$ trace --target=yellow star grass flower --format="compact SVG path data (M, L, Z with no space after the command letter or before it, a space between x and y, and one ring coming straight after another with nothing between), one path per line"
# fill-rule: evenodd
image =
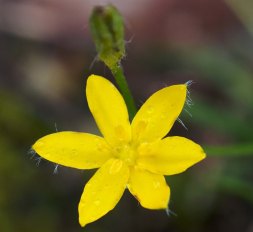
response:
M103 216L115 207L127 187L145 209L167 209L170 196L170 190L163 175L170 175L182 172L194 164L205 158L205 154L199 145L188 139L176 136L163 138L169 131L182 110L185 103L187 88L186 84L175 85L161 89L152 95L142 106L130 124L126 105L121 95L114 85L105 78L92 74L87 81L86 92L88 104L103 137L87 133L71 132L60 132L48 135L38 140L32 147L40 156L48 160L62 165L79 169L90 169L99 168L85 186L79 205L79 221L82 227L96 220Z

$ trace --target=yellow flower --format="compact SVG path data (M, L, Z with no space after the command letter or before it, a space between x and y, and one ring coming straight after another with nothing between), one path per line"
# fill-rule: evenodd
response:
M62 165L79 169L90 169L99 168L85 186L79 205L79 221L82 227L96 220L103 216L115 207L127 187L145 209L167 209L170 196L170 190L163 175L170 175L182 172L194 164L205 158L205 154L200 146L192 141L182 137L173 136L164 138L169 131L182 110L186 100L187 84L175 85L161 89L152 95L142 106L130 125L127 109L124 100L114 85L105 78L92 74L87 81L86 92L88 104L103 137L87 133L71 132L60 132L48 135L38 140L32 147L38 155L48 160Z

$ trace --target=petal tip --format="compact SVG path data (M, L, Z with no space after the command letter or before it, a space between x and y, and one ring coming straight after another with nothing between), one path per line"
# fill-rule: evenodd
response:
M107 79L99 75L94 74L90 74L92 75L88 76L87 80L87 84L90 83L95 83L99 81L102 81L107 80Z
M90 74L92 75L89 75L88 79L95 78L99 76L95 74Z
M83 220L79 217L79 223L81 227L85 227L88 223L87 222Z
M205 159L207 156L204 150L202 150L201 155L201 160Z
M86 224L82 222L79 220L79 223L81 227L85 227Z
M81 204L80 201L78 207L79 219L79 223L81 227L84 227L89 223L91 222L87 221L87 217L85 221L85 216L82 210Z
M30 149L30 152L37 153L42 149L44 148L42 147L46 147L45 146L43 141L41 137L40 139L39 139L34 143Z
M178 85L174 85L170 87L174 87L177 92L178 90L178 93L182 94L183 99L185 99L187 94L188 85L186 84L176 84Z
M180 90L183 91L185 91L186 93L188 86L187 84L180 84L182 85L178 85L180 86Z
M206 154L202 147L199 145L198 145L200 149L198 154L196 158L196 160L193 164L193 165L197 163L198 163L206 158ZM188 169L187 167L186 169Z
M91 74L87 79L87 83L95 80L100 77L100 76L93 74Z

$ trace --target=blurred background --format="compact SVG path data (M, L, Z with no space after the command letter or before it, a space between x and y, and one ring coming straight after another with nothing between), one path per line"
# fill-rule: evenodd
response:
M170 208L176 215L168 215L163 211L151 211L143 209L133 197L126 191L120 202L114 210L98 221L89 225L84 229L79 226L77 207L84 185L95 171L83 171L62 167L55 168L54 164L33 156L28 152L32 144L39 138L49 133L68 130L99 133L88 109L84 91L87 78L90 73L100 74L112 80L110 72L101 62L95 62L96 52L88 27L88 19L94 5L105 4L109 1L60 0L0 0L0 198L0 231L7 232L76 232L80 231L97 232L121 231L174 232L253 231L253 109L253 2L249 0L154 0L124 1L110 0L122 13L125 19L127 55L123 62L124 70L138 106L152 93L165 86L193 80L191 95L194 105L184 111L180 117L188 129L183 128L177 121L169 135L185 136L205 146L208 158L180 175L170 176L166 179L171 188Z

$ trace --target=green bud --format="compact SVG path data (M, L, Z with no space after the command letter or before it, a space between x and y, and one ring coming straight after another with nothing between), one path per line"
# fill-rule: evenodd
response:
M101 6L95 7L91 15L90 20L90 27L94 42L95 42L97 52L100 60L102 61L113 71L117 65L119 65L120 61L125 55L124 29L124 25L123 20L120 14L116 8L111 5L106 6Z

